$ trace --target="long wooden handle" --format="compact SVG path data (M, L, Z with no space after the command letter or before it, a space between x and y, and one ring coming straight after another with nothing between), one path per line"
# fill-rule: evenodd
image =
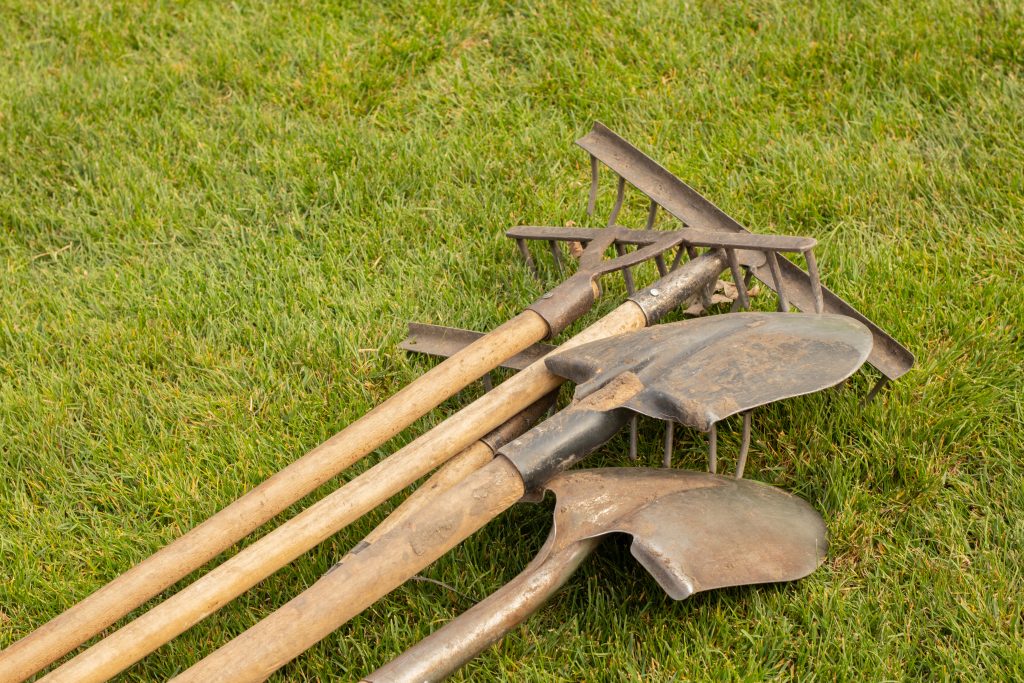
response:
M99 590L0 653L0 683L17 683L58 659L106 627L201 566L368 453L469 384L510 357L547 336L548 325L533 311L525 311L452 357L439 364L356 421L213 516Z
M563 379L549 372L543 361L536 362L428 432L297 515L187 587L44 677L47 682L87 683L106 680L210 614L252 586L363 515L421 477L563 383ZM563 349L644 326L646 319L638 306L628 301L558 348Z
M175 683L195 681L261 681L431 563L518 500L525 491L518 473L508 461L498 458L454 486L434 515L409 520L342 564L268 617L174 679Z
M236 596L421 477L563 383L540 362L534 364L283 525L173 597L56 670L48 679L78 683L105 680L217 609ZM645 326L675 305L692 298L708 281L713 281L724 266L724 256L709 253L684 265L662 280L645 295L629 300L558 348L565 349ZM146 578L154 560L163 552L177 547L179 555L189 556L188 538L220 517L221 532L233 519L224 513L248 508L237 505L253 494L249 494L125 575L136 573L134 580L148 586L167 586L186 572L182 571L173 578ZM89 624L110 623L120 616L103 615L93 604ZM89 636L62 634L57 641L69 649ZM124 607L111 591L117 580L89 598L105 593L105 602ZM7 676L7 669L0 668L1 681L18 681L25 673ZM57 656L36 645L37 661ZM243 518L234 522L255 528L251 521ZM265 512L257 507L250 513L264 518ZM292 467L288 468L253 492L257 492ZM445 362L458 360L460 353Z
M490 448L482 442L477 442L445 463L372 530L356 547L356 552L380 538L415 516L426 513L455 485L493 460L494 455ZM352 553L346 555L343 561Z

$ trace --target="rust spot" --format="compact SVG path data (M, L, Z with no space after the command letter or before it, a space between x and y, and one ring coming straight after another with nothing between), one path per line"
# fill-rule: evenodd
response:
M623 372L598 390L578 402L575 408L603 412L618 408L645 388L639 377L631 372Z

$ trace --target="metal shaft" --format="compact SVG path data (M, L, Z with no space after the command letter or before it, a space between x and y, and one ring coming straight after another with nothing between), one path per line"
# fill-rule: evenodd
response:
M456 671L539 609L567 580L600 543L602 538L584 539L552 553L550 547L555 536L553 532L538 556L514 579L467 611L365 678L362 683L424 683L442 680Z

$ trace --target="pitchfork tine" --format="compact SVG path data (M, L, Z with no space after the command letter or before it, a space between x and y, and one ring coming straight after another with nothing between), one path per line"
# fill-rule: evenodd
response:
M743 414L743 423L742 440L736 468L735 479L742 479L750 445L751 431L752 411L747 410Z
M710 474L715 474L717 470L717 428L715 423L711 423L708 436L709 442L709 451L708 464Z
M670 420L666 422L666 427L664 443L663 466L665 468L670 468L673 450L674 432L674 423Z

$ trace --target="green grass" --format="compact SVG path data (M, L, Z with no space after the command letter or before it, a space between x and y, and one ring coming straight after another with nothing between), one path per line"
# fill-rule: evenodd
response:
M786 487L809 500L828 520L831 557L815 574L795 584L722 590L673 604L634 562L623 543L608 543L540 613L459 674L471 680L922 679L1024 679L1021 557L1024 552L1024 308L1020 296L1024 257L1024 14L1020 3L935 1L916 3L847 2L422 4L238 3L3 3L0 20L0 647L21 637L197 523L388 396L431 364L395 350L407 319L492 329L540 293L501 231L515 224L584 224L588 161L570 142L601 119L757 231L813 235L826 284L915 351L918 365L864 412L857 407L870 375L833 391L770 407L757 415L749 477ZM414 581L283 669L277 680L351 679L368 672L468 606L466 598L433 584ZM125 680L161 680L199 659L308 586L381 518L383 511L347 529L127 672ZM518 506L423 573L477 599L513 577L541 545L551 516L548 506ZM368 460L375 461L472 398L474 389L431 414ZM681 433L679 466L700 467L700 444ZM660 431L644 423L645 458L655 463ZM596 461L626 464L617 440ZM734 453L738 423L724 428L722 452ZM622 221L641 224L644 208L635 202ZM606 215L612 193L606 183L599 214Z

